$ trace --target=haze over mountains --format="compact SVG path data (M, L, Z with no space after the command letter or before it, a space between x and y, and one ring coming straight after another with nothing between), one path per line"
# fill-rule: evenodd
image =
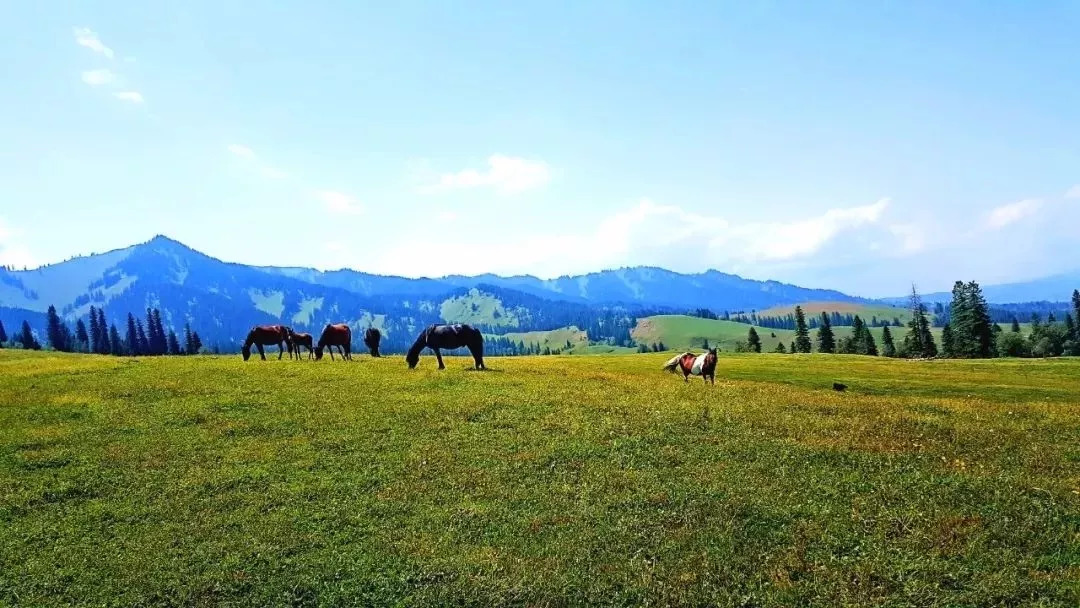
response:
M105 310L111 322L121 325L129 312L141 317L148 307L159 308L167 325L179 329L187 321L204 336L204 341L231 347L256 323L284 323L315 334L326 322L348 321L358 327L381 327L391 344L404 343L423 325L447 320L479 324L491 333L550 329L570 325L595 328L600 333L621 323L618 319L654 312L682 312L703 307L719 312L760 309L809 301L864 302L868 300L831 290L809 289L772 281L756 281L712 270L697 274L682 274L654 267L625 268L546 280L530 276L480 275L414 279L376 275L352 270L320 271L304 268L257 267L220 261L160 235L145 243L26 271L0 269L0 320L13 327L24 319L41 328L44 313L51 304L67 320L85 317L92 305ZM991 301L1066 300L1077 279L1064 277L985 289Z

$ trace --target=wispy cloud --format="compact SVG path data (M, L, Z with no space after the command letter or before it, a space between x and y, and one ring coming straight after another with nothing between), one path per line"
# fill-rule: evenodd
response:
M255 152L249 147L241 144L229 144L226 148L232 154L245 159L255 159Z
M115 98L120 100L138 104L144 103L144 98L141 93L134 91L120 91L113 94Z
M95 69L83 71L81 75L83 82L89 85L94 86L108 85L116 82L116 75L110 69Z
M1080 184L1077 184L1068 190L1065 195L1065 199L1080 199Z
M545 162L500 155L494 155L488 158L488 166L487 170L466 169L459 172L442 174L437 184L424 187L422 191L428 193L448 190L483 187L490 187L502 194L514 194L541 187L551 180L551 171Z
M322 200L328 211L335 214L350 215L357 215L363 213L363 207L352 197L346 194L336 191L323 190L316 193L318 197Z
M84 27L74 27L73 32L75 37L76 43L97 53L101 54L110 59L114 58L114 53L112 49L102 43L97 34L91 29Z
M1024 219L1037 213L1042 206L1042 201L1038 199L1025 199L1020 201L1000 206L990 211L986 218L986 225L993 229L999 229Z
M20 231L7 224L4 219L0 217L0 266L10 266L18 269L27 268L33 268L40 265L20 239Z

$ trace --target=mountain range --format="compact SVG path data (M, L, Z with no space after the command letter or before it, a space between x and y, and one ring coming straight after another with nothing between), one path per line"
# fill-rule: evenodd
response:
M546 280L530 276L477 275L418 279L378 275L352 270L320 271L308 268L260 267L221 261L161 235L144 243L29 270L0 269L0 322L13 329L27 319L36 330L44 328L44 313L51 304L68 321L85 318L91 306L103 308L111 322L122 328L129 313L142 317L147 308L159 308L166 325L179 331L186 322L202 334L204 343L234 349L253 324L282 323L316 334L326 322L350 322L355 328L378 327L385 333L389 351L408 343L421 327L438 322L470 322L493 334L549 329L571 325L591 329L591 340L618 335L634 317L663 312L683 312L700 308L735 311L757 310L809 301L870 302L835 290L810 289L773 281L756 281L712 270L696 274L682 274L655 267L625 268ZM1000 287L1015 300L1029 300L1022 285ZM1050 294L1054 284L1036 284Z

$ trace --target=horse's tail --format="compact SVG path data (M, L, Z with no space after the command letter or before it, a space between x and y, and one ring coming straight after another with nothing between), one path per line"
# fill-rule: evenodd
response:
M664 365L662 369L665 371L674 372L678 368L680 360L685 356L691 353L683 353L673 357L667 361Z

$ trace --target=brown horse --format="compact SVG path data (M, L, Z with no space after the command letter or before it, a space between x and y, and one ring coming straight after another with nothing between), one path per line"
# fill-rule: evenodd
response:
M301 333L293 332L292 337L293 349L298 361L301 357L301 347L305 347L308 351L308 358L310 359L314 357L313 338L311 334L307 333Z
M706 382L715 383L715 370L717 362L717 349L711 349L702 355L695 355L689 352L678 355L667 361L663 367L665 371L675 372L679 369L683 374L686 383L690 375L701 375Z
M351 328L346 324L328 324L324 329L321 335L315 350L315 356L316 360L321 360L324 348L329 349L331 359L334 360L333 353L333 346L338 347L344 361L351 361Z
M242 351L244 362L250 358L252 344L256 346L261 358L265 360L264 346L277 345L279 349L279 361L287 348L292 359L292 332L290 328L280 325L270 325L266 326L256 326L251 329L242 347Z

